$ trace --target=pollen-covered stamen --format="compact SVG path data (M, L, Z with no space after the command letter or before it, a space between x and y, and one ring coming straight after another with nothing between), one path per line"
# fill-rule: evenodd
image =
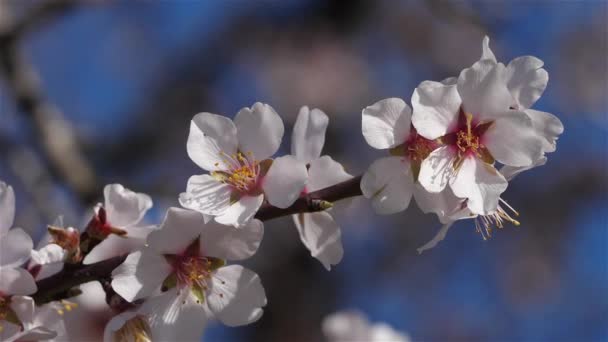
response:
M416 129L412 127L409 137L405 144L405 153L409 158L411 162L415 162L420 163L427 158L429 154L440 145L436 141L427 139L417 133Z
M212 175L222 182L231 186L235 189L242 193L248 193L253 191L257 188L260 178L262 169L261 167L261 163L253 158L253 154L247 151L246 155L241 152L231 155L221 152L223 159L222 163L224 164L226 170L212 172ZM215 166L219 166L218 162Z
M457 154L454 164L454 169L458 169L467 156L474 156L489 164L494 163L494 159L483 143L483 136L488 129L492 126L493 122L475 122L472 114L463 112L461 109L459 116L458 124L455 131L439 139L444 143L455 147Z
M501 198L499 198L499 202L505 205L505 206L511 213L511 214L501 207L501 205L499 204L496 211L488 215L481 216L481 215L475 218L475 223L476 231L481 234L484 240L486 240L491 237L491 233L494 228L503 228L505 221L511 223L516 226L520 226L520 222L513 218L513 216L519 216L519 213L511 206L505 201Z
M151 332L149 325L147 321L144 316L138 315L126 321L121 328L114 332L114 340L118 342L148 342L152 341Z
M65 300L62 300L58 302L55 302L55 310L59 315L63 315L67 312L69 312L77 308L79 304Z
M11 301L9 296L6 296L0 293L0 334L4 329L3 322L8 322L17 325L21 325L21 323L15 312L14 312L10 306Z

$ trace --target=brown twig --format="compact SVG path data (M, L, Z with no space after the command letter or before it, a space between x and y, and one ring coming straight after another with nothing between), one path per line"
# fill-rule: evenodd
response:
M37 282L38 290L33 297L38 305L61 299L56 297L68 292L73 287L90 281L107 279L111 276L111 272L125 260L126 256L117 256L89 265L68 265L60 272L50 277L41 280ZM261 207L256 216L260 220L265 221L280 217L298 213L313 212L323 210L323 206L319 205L322 201L333 202L351 197L362 195L360 188L360 184L361 176L346 181L308 194L300 197L293 205L285 209L276 208L269 205L265 205Z

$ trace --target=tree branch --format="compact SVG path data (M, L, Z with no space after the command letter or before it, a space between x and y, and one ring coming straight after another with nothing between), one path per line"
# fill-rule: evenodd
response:
M111 272L125 260L126 255L123 255L104 260L90 265L72 265L66 264L64 269L60 272L50 277L41 280L37 282L38 291L32 296L38 305L61 299L61 295L67 293L71 288L84 283L96 280L108 279L111 275ZM290 207L282 209L271 206L267 203L262 206L256 215L256 218L265 221L293 214L320 211L324 209L322 201L333 202L348 198L362 195L360 188L361 175L346 181L302 196Z

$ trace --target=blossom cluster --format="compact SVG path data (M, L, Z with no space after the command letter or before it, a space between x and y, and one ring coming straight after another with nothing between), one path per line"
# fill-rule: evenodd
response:
M177 341L199 341L208 322L215 319L230 327L253 323L262 317L267 300L260 276L237 263L255 255L264 235L264 223L256 216L262 209L290 209L298 199L317 204L298 211L284 211L291 215L302 242L327 270L340 263L344 253L340 228L334 217L337 208L323 198L310 197L325 189L352 181L377 214L393 214L407 209L413 196L420 210L437 215L443 226L435 238L419 248L420 252L436 245L455 221L470 218L484 239L508 222L518 225L517 212L500 197L511 179L521 172L546 163L546 154L555 151L557 137L564 131L561 122L554 115L531 108L544 91L549 77L540 59L529 56L517 57L506 65L497 61L485 37L481 59L455 77L438 82L425 80L412 92L411 107L401 98L384 99L362 109L362 135L371 147L389 152L372 163L358 182L340 163L322 153L329 118L322 110L302 106L293 128L291 154L276 156L286 131L282 119L270 105L259 103L239 111L233 119L210 113L199 113L192 118L187 144L187 154L205 172L191 177L179 199L180 207L169 207L161 224L146 224L145 213L154 205L150 196L127 189L118 183L104 187L104 202L95 206L83 230L65 226L60 222L48 226L48 233L36 247L24 229L12 228L15 211L14 189L0 181L0 336L3 341L31 340ZM385 326L373 327L355 313L329 317L323 325L329 340L407 338ZM40 293L36 287L50 278L119 259L118 266L96 279Z

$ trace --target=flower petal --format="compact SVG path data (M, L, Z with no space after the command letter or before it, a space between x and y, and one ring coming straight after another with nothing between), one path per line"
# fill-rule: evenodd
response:
M453 215L462 210L465 199L460 198L455 196L449 186L445 188L440 192L435 193L427 192L420 183L416 183L414 193L414 198L421 211L425 213L433 213L437 215L441 223L445 223L449 221L453 221Z
M555 152L558 136L562 134L564 130L564 127L560 120L555 115L545 112L529 109L525 110L525 112L532 120L532 124L537 133L544 138L543 145L543 153Z
M207 215L219 215L225 211L230 206L233 189L230 185L222 183L209 174L191 176L188 181L186 192L180 194L179 201L182 206L189 209L195 210Z
M523 172L539 166L545 165L547 161L547 157L543 156L532 164L528 166L522 167L504 166L500 169L500 173L509 181L513 179L516 176Z
M263 312L262 308L267 302L265 292L260 280L259 276L255 273L239 265L232 265L219 268L212 276L209 288L207 292L207 302L210 309L218 319L228 326L236 326L243 325L255 322L262 316Z
M489 60L495 63L497 62L496 58L493 52L489 46L489 44L490 40L488 36L484 36L483 40L482 41L482 54L480 60Z
M243 196L220 215L215 216L215 221L221 224L230 225L237 227L243 226L253 218L262 204L265 196L261 194L256 196Z
M203 215L195 211L172 207L168 210L164 219L159 229L150 233L147 240L148 246L159 254L180 254L197 239L200 235L204 226L204 220Z
M363 195L367 198L372 200L372 206L377 214L391 214L405 210L408 206L412 195L414 182L409 161L401 157L386 157L374 161L369 168L364 174L360 184Z
M30 257L33 246L33 242L30 235L20 228L9 229L8 233L0 238L0 266L16 267L21 265L27 261Z
M309 250L312 256L319 260L328 271L331 270L331 265L336 265L341 261L344 252L341 240L341 232L340 228L329 213L325 212L317 212L313 213L307 213L292 215L295 224L300 236L301 241Z
M162 283L171 271L171 267L162 255L160 255L149 249L145 249L129 254L123 263L116 268L112 273L113 280L111 284L113 289L126 300L130 302L149 296L160 287Z
M306 190L309 192L313 192L345 181L354 177L346 172L341 164L335 161L330 156L321 156L323 157L313 160L310 164L308 170L308 180L306 186Z
M7 295L29 295L34 293L38 290L36 284L31 274L26 270L22 268L0 267L0 293Z
M199 113L193 117L190 127L190 131L187 143L187 151L190 158L200 167L208 171L225 170L230 166L223 162L225 154L232 155L236 153L238 145L237 134L237 129L234 123L230 119L220 115L208 113Z
M12 227L15 214L15 197L13 188L0 180L0 237L4 236L8 231Z
M531 119L523 112L510 111L509 114L495 120L482 137L482 141L494 158L502 164L518 167L531 165L535 161L539 159L543 154L543 139L539 134L537 130L533 127Z
M443 146L432 151L422 163L418 177L418 181L427 191L436 193L442 191L448 183L450 177L454 175L453 168L453 163L455 156L454 148L450 146Z
M369 145L377 149L386 149L394 147L406 141L409 135L411 119L411 109L402 99L396 98L389 98L377 102L372 105L365 108L362 112L362 132L365 139Z
M421 254L423 251L434 248L440 241L444 240L447 234L448 230L452 227L453 223L454 222L450 222L450 223L443 224L441 228L433 238L428 242L422 246L417 249L418 254Z
M83 261L83 264L91 264L117 256L130 253L145 246L147 236L157 228L153 226L147 227L130 227L127 229L127 235L125 236L110 235L91 250L86 256Z
M257 102L250 108L243 108L237 114L234 120L237 130L238 139L239 143L238 147L240 151L246 153L251 152L256 160L261 160L266 159L274 154L279 148L284 132L284 128L283 121L271 106Z
M269 203L274 206L280 208L288 208L298 198L307 182L308 174L305 164L291 155L287 155L275 159L263 180L262 187Z
M187 342L200 341L204 330L207 325L208 318L203 306L195 301L190 291L183 291L179 292L176 287L157 296L148 299L141 307L138 312L147 316L152 336L152 341L182 341Z
M472 67L463 70L459 76L457 88L462 100L463 106L463 110L467 113L473 114L476 119L480 121L485 121L492 120L504 114L508 109L516 106L515 101L508 90L504 76L504 65L500 63L497 64L489 60L477 61Z
M60 246L56 244L51 243L38 250L39 251L33 250L31 252L31 257L32 261L39 265L45 265L59 262L63 262L66 255L65 250Z
M213 222L206 224L202 231L200 244L202 255L210 256L226 260L240 260L248 258L255 254L262 240L264 231L264 227L262 222L256 219L251 219L246 224L239 228L223 225Z
M473 157L465 158L457 172L455 177L451 179L450 185L453 191L456 196L468 199L467 206L473 214L483 215L487 215L495 211L498 205L498 201L500 194L506 190L508 184L505 178L492 166L480 161Z
M329 120L328 116L322 111L316 108L311 110L306 106L303 106L300 110L293 128L291 147L291 154L295 156L299 160L305 163L309 163L320 156L325 140L325 134Z
M436 139L446 134L451 129L457 125L461 103L462 102L456 85L447 85L442 83L431 81L424 81L415 89L411 99L413 108L412 123L418 133L428 139Z
M139 223L142 219L147 211L152 207L152 199L147 194L137 193L125 188L119 184L111 184L104 187L105 207L107 214L108 220L112 225L123 228L129 226Z
M507 65L505 72L505 78L508 88L513 96L519 104L519 109L526 109L531 107L540 97L546 88L548 81L548 74L546 70L542 68L544 64L542 60L532 56L522 56L514 59Z

